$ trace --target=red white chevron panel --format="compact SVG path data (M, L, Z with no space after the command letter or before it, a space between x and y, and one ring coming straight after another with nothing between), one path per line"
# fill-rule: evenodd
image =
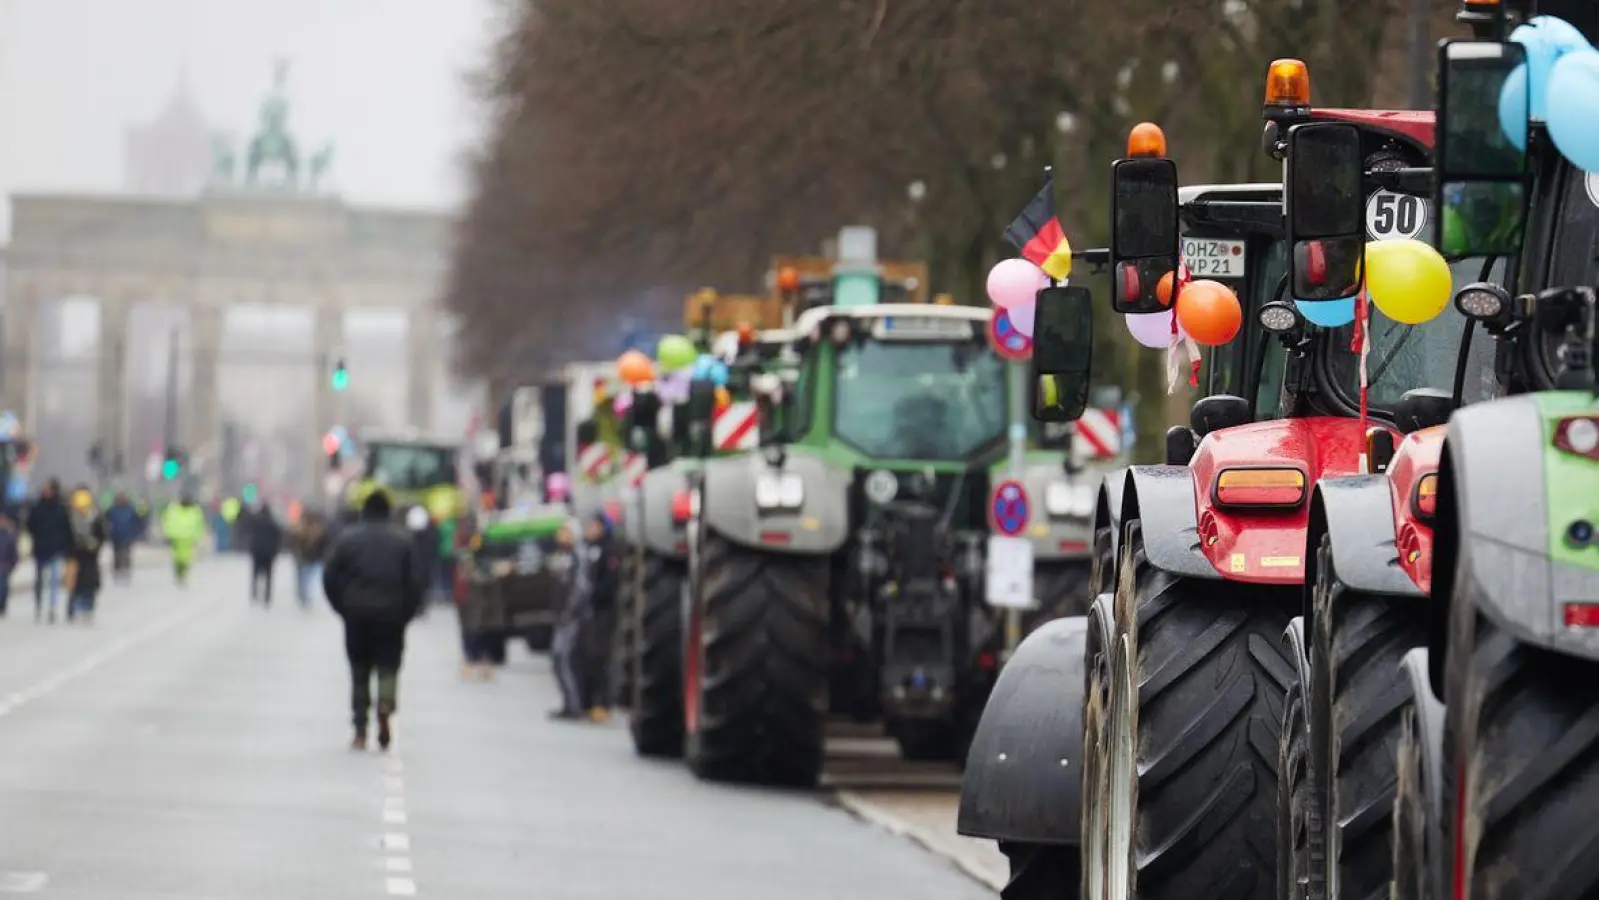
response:
M627 484L633 487L640 486L649 470L647 457L643 454L635 452L628 452L623 468L623 475Z
M1089 407L1076 422L1075 434L1078 454L1092 458L1111 458L1119 455L1121 442L1121 425L1119 411Z
M713 443L717 451L753 450L759 448L759 408L756 402L736 402L713 414L712 431Z
M592 481L602 480L608 475L611 464L611 448L602 441L580 446L578 453L578 469L582 477Z

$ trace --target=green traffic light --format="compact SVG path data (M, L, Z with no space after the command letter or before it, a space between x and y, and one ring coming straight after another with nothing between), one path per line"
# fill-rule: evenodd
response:
M257 487L253 484L247 484L243 487L242 494L242 499L245 504L255 504L257 497Z
M348 371L342 363L332 372L332 386L335 391L342 391L348 388L349 384L349 376Z
M168 458L164 461L162 467L162 475L164 479L170 481L176 479L179 473L180 467L178 460Z

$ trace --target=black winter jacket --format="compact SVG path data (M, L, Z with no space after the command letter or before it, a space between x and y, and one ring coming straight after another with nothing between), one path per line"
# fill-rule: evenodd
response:
M75 543L74 534L67 508L59 497L40 497L27 513L26 528L32 540L32 551L35 558L41 560L63 557L71 551Z
M415 617L421 607L424 595L412 540L404 530L386 520L364 520L340 533L326 561L323 576L323 588L333 609L348 622L403 625Z

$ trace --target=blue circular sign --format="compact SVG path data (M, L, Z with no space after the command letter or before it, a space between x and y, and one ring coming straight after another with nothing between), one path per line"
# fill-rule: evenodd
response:
M990 346L1003 358L1015 361L1024 360L1030 357L1033 347L1032 338L1020 332L1012 322L1006 310L998 309L988 325L988 335Z
M1024 485L1015 480L1005 480L994 486L991 503L991 510L994 528L1001 534L1010 537L1021 536L1025 531L1030 519L1030 505Z

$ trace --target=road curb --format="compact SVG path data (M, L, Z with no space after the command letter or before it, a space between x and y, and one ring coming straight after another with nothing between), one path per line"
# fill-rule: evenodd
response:
M909 839L927 851L951 863L967 877L997 892L1003 889L1005 881L965 859L947 852L936 837L932 836L926 828L916 825L893 813L852 791L839 791L833 796L840 806L857 818L882 829L898 837Z

